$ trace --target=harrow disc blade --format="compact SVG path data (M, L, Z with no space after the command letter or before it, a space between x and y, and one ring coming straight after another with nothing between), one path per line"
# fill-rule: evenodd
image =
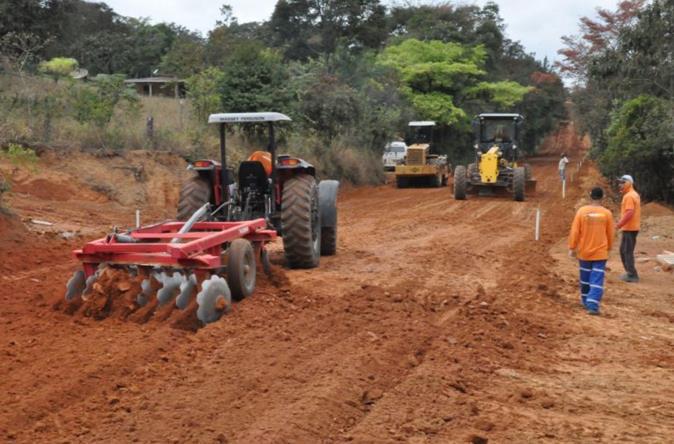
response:
M157 297L160 306L168 302L178 294L180 290L181 284L187 280L184 275L177 271L170 275L164 272L160 273L157 279L163 286L157 291Z
M225 279L215 275L202 283L202 290L197 295L197 302L198 306L197 313L197 318L205 324L217 321L224 313L228 311L231 306L231 294L229 288Z
M90 299L90 293L93 286L93 285L98 278L100 273L100 269L99 269L92 275L87 278L86 279L85 283L85 287L81 295L82 300L86 301Z
M194 292L197 286L197 280L195 275L191 274L185 281L180 284L180 293L176 299L176 307L180 309L185 309L189 303L190 298Z
M136 299L136 303L140 306L145 306L148 302L152 292L151 278L145 278L141 283L141 291L138 295Z
M81 297L86 288L86 282L85 273L81 270L79 270L74 272L72 277L68 281L66 285L65 299L69 302L77 297Z

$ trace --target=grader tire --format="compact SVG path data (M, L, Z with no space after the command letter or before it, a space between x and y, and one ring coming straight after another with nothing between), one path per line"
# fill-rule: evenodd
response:
M183 184L180 193L178 205L177 218L180 221L187 221L193 213L203 206L206 203L210 201L211 191L211 186L206 180L198 176L194 176Z
M514 169L513 174L513 190L514 200L520 202L525 200L525 193L526 175L525 168L519 167Z
M321 230L318 195L318 187L314 177L307 174L300 174L289 179L284 184L281 217L283 240L285 255L289 268L313 268L319 266L321 239Z
M466 167L461 165L456 167L454 174L454 196L455 200L466 200Z
M468 177L472 179L473 176L478 170L476 163L472 163L468 165L467 169Z

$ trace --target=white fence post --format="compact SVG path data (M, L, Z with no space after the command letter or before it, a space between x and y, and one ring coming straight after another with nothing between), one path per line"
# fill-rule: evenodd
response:
M136 214L135 212L136 220L136 228L140 228L140 210L138 209L136 209Z
M536 211L535 224L535 240L538 241L540 240L540 230L541 212L540 207L537 207Z

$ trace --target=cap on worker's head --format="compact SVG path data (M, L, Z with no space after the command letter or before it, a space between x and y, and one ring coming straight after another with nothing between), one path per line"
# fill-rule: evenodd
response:
M566 154L565 153L561 153L561 156L559 157L566 157Z
M617 179L621 182L627 182L634 183L634 181L631 175L624 175Z
M592 200L600 200L603 198L604 194L603 189L600 187L595 187L590 191L590 196Z

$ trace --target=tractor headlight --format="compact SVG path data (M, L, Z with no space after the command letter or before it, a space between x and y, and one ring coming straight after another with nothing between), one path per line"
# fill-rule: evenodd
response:
M474 144L474 149L477 150L478 150L479 147L478 144Z
M517 149L517 144L513 144L512 147L513 149Z

